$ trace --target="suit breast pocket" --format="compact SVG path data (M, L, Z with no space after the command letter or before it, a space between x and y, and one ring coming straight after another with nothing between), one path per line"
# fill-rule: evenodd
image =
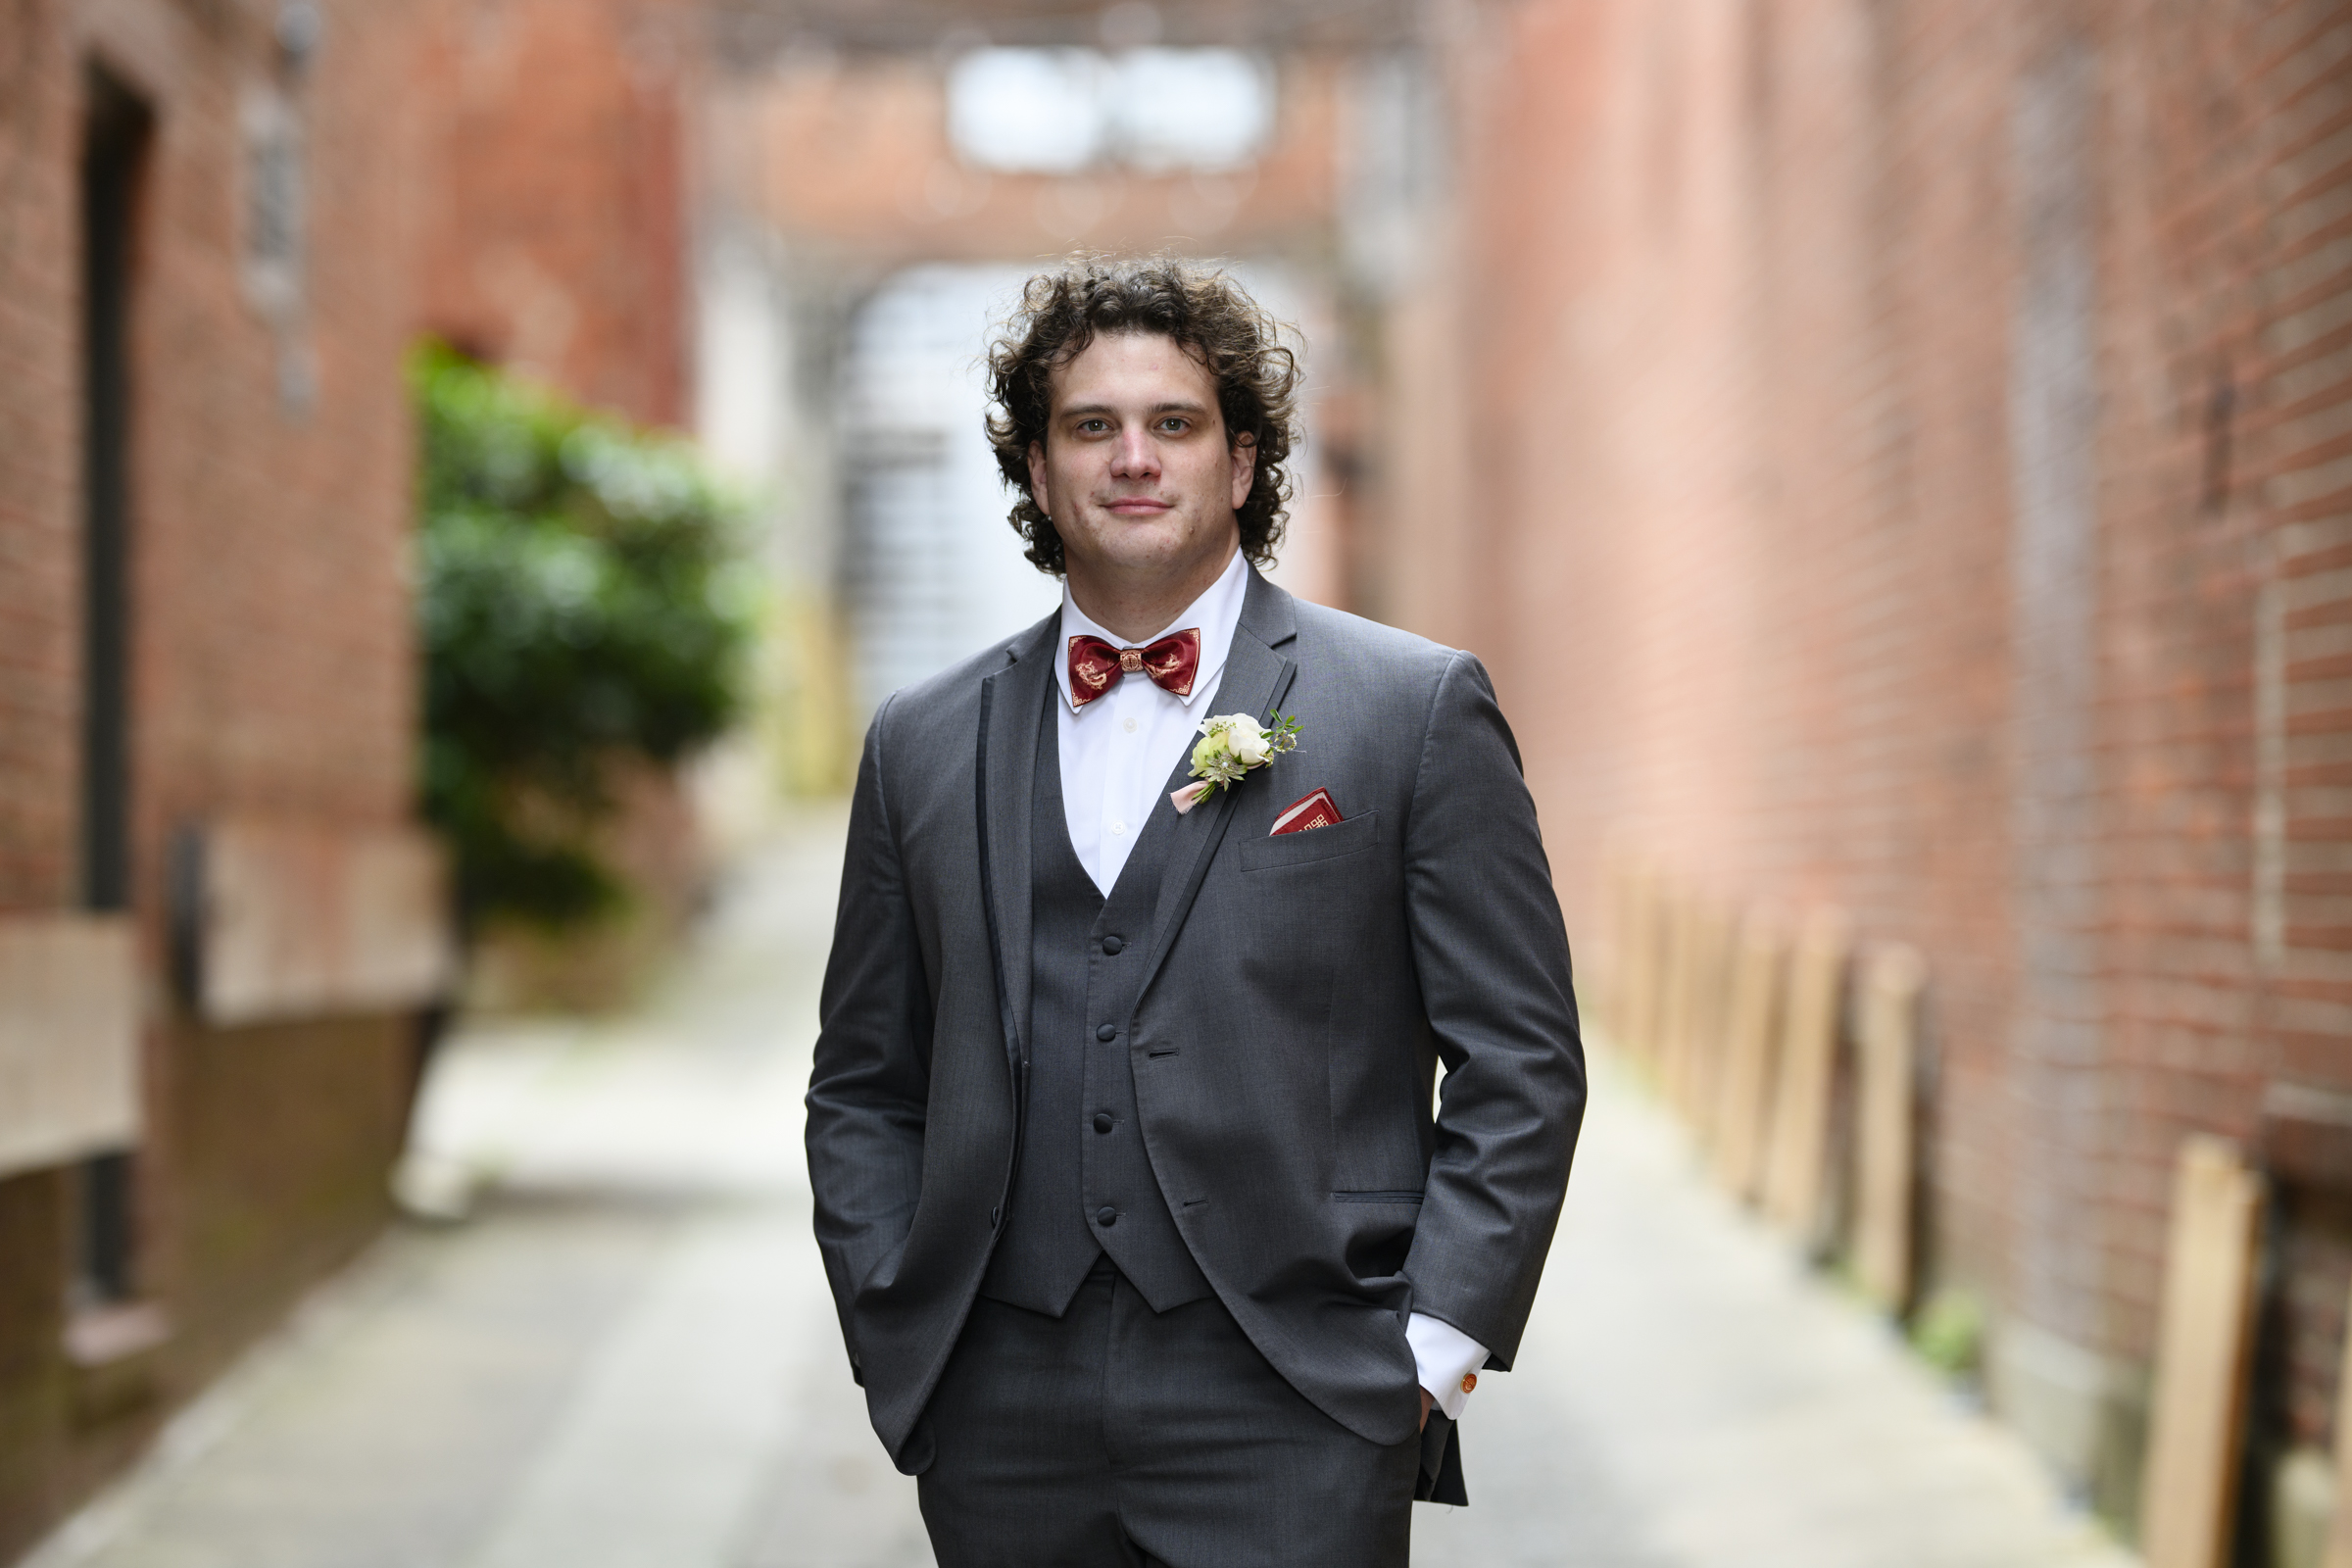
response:
M1242 871L1252 872L1305 865L1357 854L1379 843L1379 812L1369 811L1332 825L1292 834L1263 837L1246 842L1241 848L1240 862Z

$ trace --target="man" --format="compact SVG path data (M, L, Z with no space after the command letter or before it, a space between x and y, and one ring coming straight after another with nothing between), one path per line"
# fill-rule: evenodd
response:
M1224 275L1158 261L1079 263L1034 279L991 360L997 405L989 424L1032 562L1065 579L1063 607L1041 624L883 705L864 743L808 1105L817 1238L876 1432L918 1490L938 1560L948 1567L1365 1568L1407 1561L1411 1498L1465 1501L1451 1429L1480 1368L1509 1366L1553 1231L1584 1105L1585 1080L1563 929L1514 746L1477 660L1290 597L1257 575L1280 537L1298 369L1268 318Z

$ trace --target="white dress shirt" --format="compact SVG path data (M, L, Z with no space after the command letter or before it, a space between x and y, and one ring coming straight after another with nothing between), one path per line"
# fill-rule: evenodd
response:
M1054 673L1064 702L1056 706L1059 767L1067 829L1077 859L1107 898L1151 813L1175 809L1168 799L1171 776L1211 712L1250 579L1246 559L1238 553L1220 577L1165 629L1133 644L1088 618L1064 586ZM1188 627L1200 632L1200 660L1190 697L1177 697L1139 673L1122 678L1111 690L1081 709L1073 706L1067 655L1071 637L1096 636L1117 648L1143 647ZM1413 1312L1405 1328L1420 1383L1449 1418L1458 1418L1469 1395L1462 1382L1486 1361L1488 1350L1452 1325Z
M1078 860L1106 898L1152 810L1174 810L1167 798L1171 773L1196 741L1223 672L1250 580L1247 560L1238 553L1218 579L1166 628L1135 644L1097 624L1078 608L1064 583L1059 639L1054 653L1055 679L1064 701L1058 707L1059 770L1068 831ZM1115 648L1148 646L1169 633L1195 627L1200 634L1200 659L1190 696L1179 698L1139 673L1126 677L1082 709L1073 706L1067 654L1071 637L1097 636Z

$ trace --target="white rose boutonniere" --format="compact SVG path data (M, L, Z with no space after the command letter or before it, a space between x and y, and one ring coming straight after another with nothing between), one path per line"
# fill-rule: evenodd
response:
M1170 798L1177 811L1182 815L1217 790L1237 784L1249 771L1266 765L1278 755L1294 750L1299 725L1295 716L1277 714L1271 727L1261 725L1248 713L1236 713L1209 717L1199 727L1202 738L1193 748L1191 776L1200 781L1173 792Z

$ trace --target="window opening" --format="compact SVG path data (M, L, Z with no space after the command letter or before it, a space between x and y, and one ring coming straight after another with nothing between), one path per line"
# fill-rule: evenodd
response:
M123 911L130 904L129 555L131 543L132 317L138 189L152 120L137 98L102 73L93 72L81 153L84 430L83 657L80 869L83 905L94 911ZM132 1294L133 1222L131 1155L118 1152L86 1160L81 1167L74 1274L77 1304L121 1300Z

